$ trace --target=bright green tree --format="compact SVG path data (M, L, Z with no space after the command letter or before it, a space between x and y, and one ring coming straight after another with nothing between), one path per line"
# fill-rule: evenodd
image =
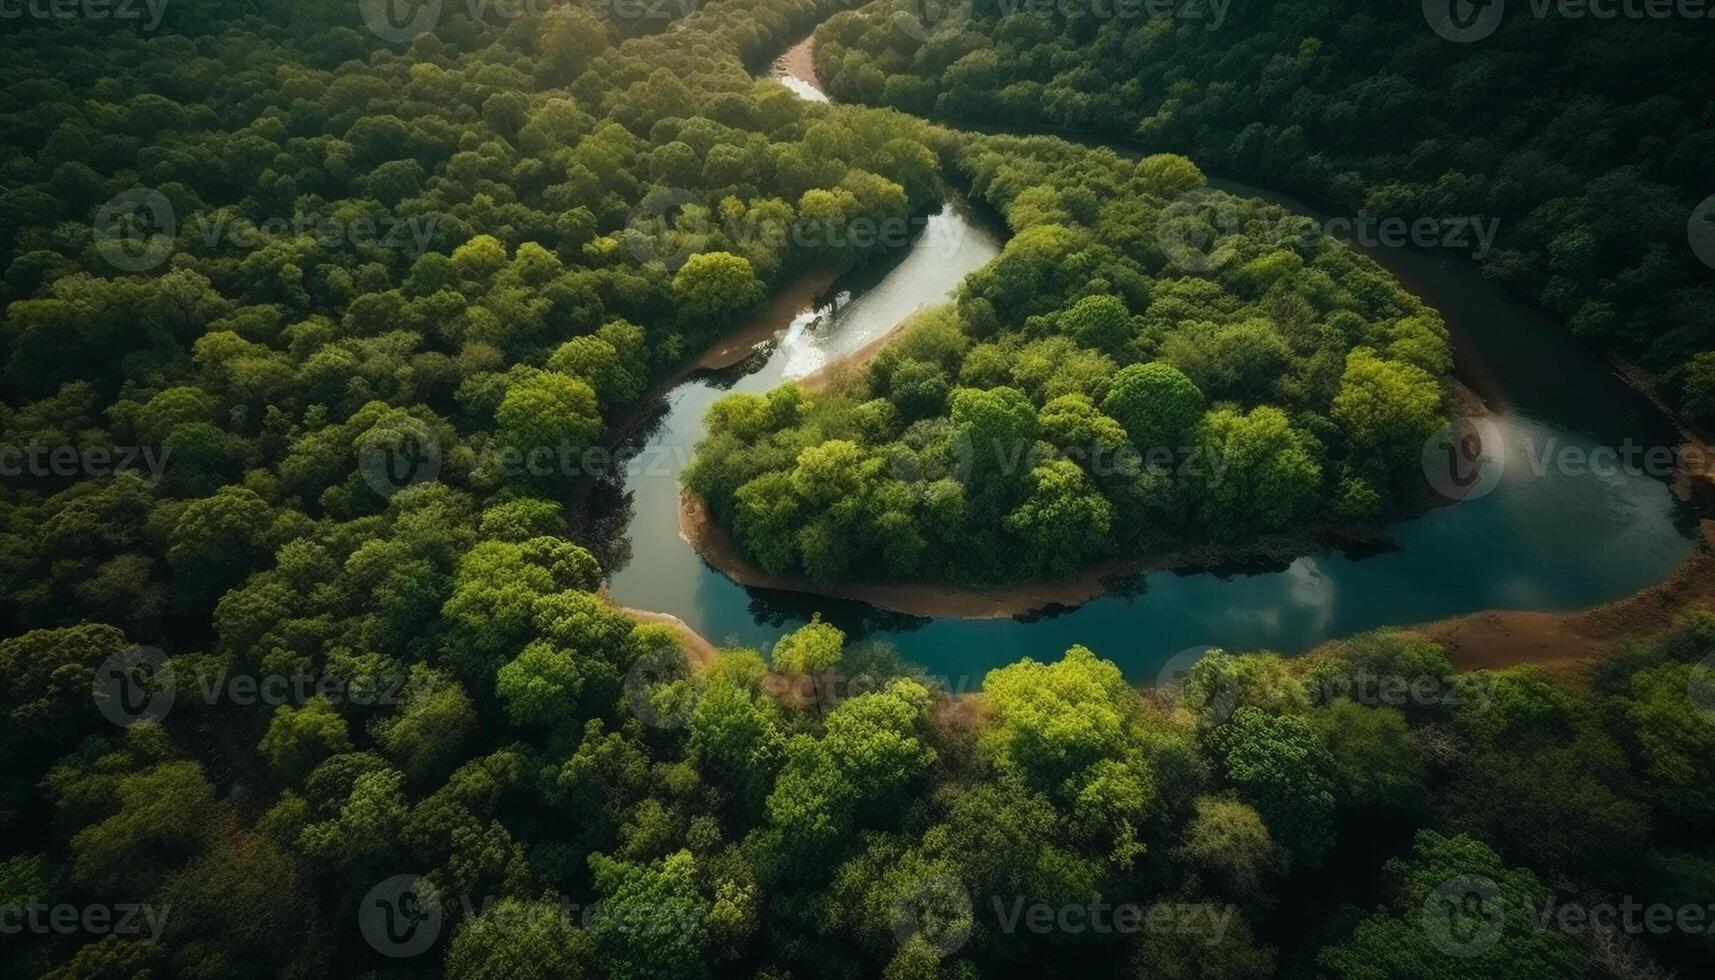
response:
M763 289L748 259L726 252L705 252L691 256L673 277L672 292L682 318L692 324L721 328L729 324L734 317L750 309L762 298Z
M1129 365L1114 375L1102 405L1102 411L1124 427L1134 445L1146 451L1157 447L1178 448L1175 442L1195 424L1203 413L1203 396L1192 381L1175 367L1164 362L1153 362L1147 364Z
M1351 444L1352 458L1362 471L1396 479L1420 458L1425 443L1443 422L1441 387L1433 376L1415 365L1381 358L1361 347L1351 352L1330 412L1333 419L1340 424Z
M814 699L819 713L824 705L817 678L839 662L844 649L844 633L836 627L822 621L818 612L810 622L781 638L771 652L774 670L789 676L804 676L810 680Z

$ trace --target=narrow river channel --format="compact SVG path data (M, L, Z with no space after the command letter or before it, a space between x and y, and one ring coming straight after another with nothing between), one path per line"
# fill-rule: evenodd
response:
M1487 280L1461 259L1404 249L1364 248L1445 318L1457 346L1458 373L1487 400L1505 448L1500 482L1488 495L1438 509L1390 528L1398 548L1375 555L1316 554L1300 557L1283 568L1236 574L1153 572L1133 578L1114 594L1079 606L1011 619L914 618L810 594L745 588L708 566L678 534L678 477L702 432L707 407L729 391L762 392L867 344L921 306L943 302L963 278L997 254L1002 237L954 199L895 262L838 281L829 296L784 321L752 358L733 368L692 377L668 392L658 414L637 430L627 448L637 452L624 483L605 493L631 557L610 572L609 592L626 605L673 614L717 644L763 645L818 611L856 638L880 639L956 687L975 687L985 671L1025 656L1051 659L1076 642L1119 664L1133 681L1153 682L1164 661L1190 647L1296 652L1328 639L1386 625L1419 623L1487 608L1566 610L1617 598L1661 580L1693 549L1693 522L1662 480L1620 468L1598 475L1552 464L1563 451L1677 445L1675 429L1659 411L1541 309ZM1317 206L1228 179L1214 186L1326 220ZM826 101L809 81L793 77L788 84L803 97Z

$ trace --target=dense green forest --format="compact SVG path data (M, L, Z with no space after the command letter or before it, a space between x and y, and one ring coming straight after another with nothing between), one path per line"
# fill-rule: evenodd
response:
M1052 139L986 138L962 143L953 168L976 201L1004 214L1014 235L998 259L965 281L955 308L926 314L870 364L859 382L818 397L787 386L765 397L737 394L717 405L687 481L764 570L825 582L884 577L972 583L1066 576L1089 562L1199 545L1248 543L1307 523L1368 521L1424 501L1420 454L1452 411L1445 385L1452 358L1441 319L1366 259L1278 208L1210 190L1190 160L1165 154L1136 161Z
M891 109L807 104L753 70L846 5L808 0L441 6L434 31L400 40L363 25L374 4L173 0L146 31L110 19L0 20L0 376L0 975L62 978L389 977L563 978L1388 977L1658 977L1715 963L1708 932L1633 929L1609 916L1567 927L1555 909L1706 903L1715 890L1713 614L1699 611L1581 671L1454 671L1443 649L1409 632L1368 633L1306 657L1211 652L1180 686L1140 692L1097 650L1050 650L990 673L969 693L817 618L762 648L694 653L683 633L616 607L600 593L605 570L567 514L585 475L563 464L610 439L647 393L803 271L859 266L885 249L851 228L907 225L958 186L1017 232L1002 257L853 379L723 404L693 478L763 559L824 579L878 557L898 577L972 579L983 546L1033 549L996 577L1057 573L1101 557L1382 517L1418 504L1406 480L1425 433L1448 415L1449 348L1438 318L1377 269L1278 209L1210 192L1185 157L1126 158L1052 139L970 138ZM1238 482L1085 472L1104 452L1177 444L1219 447ZM1216 261L1195 248L1212 213L1241 229ZM900 545L878 556L839 536L875 526ZM982 446L1022 445L1029 468L1004 468Z
M1408 220L1477 217L1498 222L1496 247L1466 239L1487 274L1530 292L1593 344L1640 366L1663 399L1696 425L1715 428L1715 296L1706 265L1689 246L1687 228L1695 207L1711 193L1710 160L1715 151L1715 91L1702 68L1715 59L1715 37L1706 18L1628 15L1539 16L1540 4L1459 4L1494 33L1454 44L1431 30L1418 0L1174 4L1166 15L1160 5L1032 4L971 0L917 8L912 31L896 27L898 3L880 2L834 17L817 31L818 76L836 98L973 124L1097 134L1151 152L1191 153L1199 163L1324 196L1349 207Z
M551 500L571 481L530 473L525 454L545 449L572 461L655 379L710 342L795 267L857 260L854 237L755 233L757 227L895 218L931 204L937 163L921 124L897 114L848 110L815 118L786 90L752 83L741 54L811 24L814 8L785 4L742 22L706 14L723 34L644 37L613 48L610 28L570 5L543 20L481 27L456 20L406 51L365 48L367 34L239 17L218 33L157 36L39 30L10 41L5 181L7 405L0 421L8 446L70 446L76 471L90 447L147 446L169 461L163 480L77 481L53 465L9 483L2 562L8 602L22 625L58 625L91 615L145 636L166 622L207 635L215 602L294 538L374 533L389 504L358 467L360 451L425 440L438 446L440 481L479 502L506 503L528 529L553 531ZM142 191L177 219L171 242L156 227L101 233L113 199ZM391 563L402 625L415 622L448 570ZM705 203L675 200L672 220L647 221L660 190L695 189Z

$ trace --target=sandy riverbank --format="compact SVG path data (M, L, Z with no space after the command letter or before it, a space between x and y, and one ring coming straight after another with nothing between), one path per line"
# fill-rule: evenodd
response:
M680 637L682 646L692 663L701 665L709 663L717 656L718 648L680 618L671 614L640 609L620 605L604 592L603 596L616 609L642 624L657 624L670 626Z
M1406 627L1444 646L1455 670L1498 669L1527 663L1555 671L1572 671L1615 650L1627 637L1651 635L1668 628L1681 613L1698 606L1715 606L1715 521L1705 520L1700 523L1701 546L1666 580L1632 595L1587 609L1561 612L1488 610ZM708 519L700 500L689 496L681 510L682 531L704 555L733 560L732 568L710 561L742 584L770 588L780 587L780 581L730 554L720 554L732 544ZM668 624L680 634L692 662L705 665L717 656L717 647L679 618L669 614L617 606L640 622ZM957 606L980 613L988 601L1004 606L1005 600L976 593L948 593ZM950 699L957 713L968 713L977 707L968 697ZM849 590L843 597L871 601L865 590Z
M1556 612L1491 610L1405 627L1443 644L1456 670L1472 670L1530 663L1552 668L1569 667L1609 654L1626 636L1651 634L1667 628L1680 613L1700 605L1715 605L1715 520L1701 520L1699 547L1665 580L1626 597L1583 610Z
M777 59L774 64L776 70L814 87L819 91L824 91L813 65L814 45L813 35L805 38L790 48Z
M868 364L883 350L903 338L917 318L943 306L921 306L892 327L876 337L832 360L797 380L800 387L809 392L821 392L848 388L863 377Z

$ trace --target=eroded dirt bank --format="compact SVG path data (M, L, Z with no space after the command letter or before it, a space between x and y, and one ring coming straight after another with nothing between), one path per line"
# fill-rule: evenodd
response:
M1666 580L1626 597L1583 610L1560 612L1489 610L1407 627L1443 645L1457 670L1471 670L1529 663L1552 667L1568 667L1605 655L1627 636L1649 634L1667 628L1679 613L1700 605L1715 605L1715 520L1701 520L1699 547Z

